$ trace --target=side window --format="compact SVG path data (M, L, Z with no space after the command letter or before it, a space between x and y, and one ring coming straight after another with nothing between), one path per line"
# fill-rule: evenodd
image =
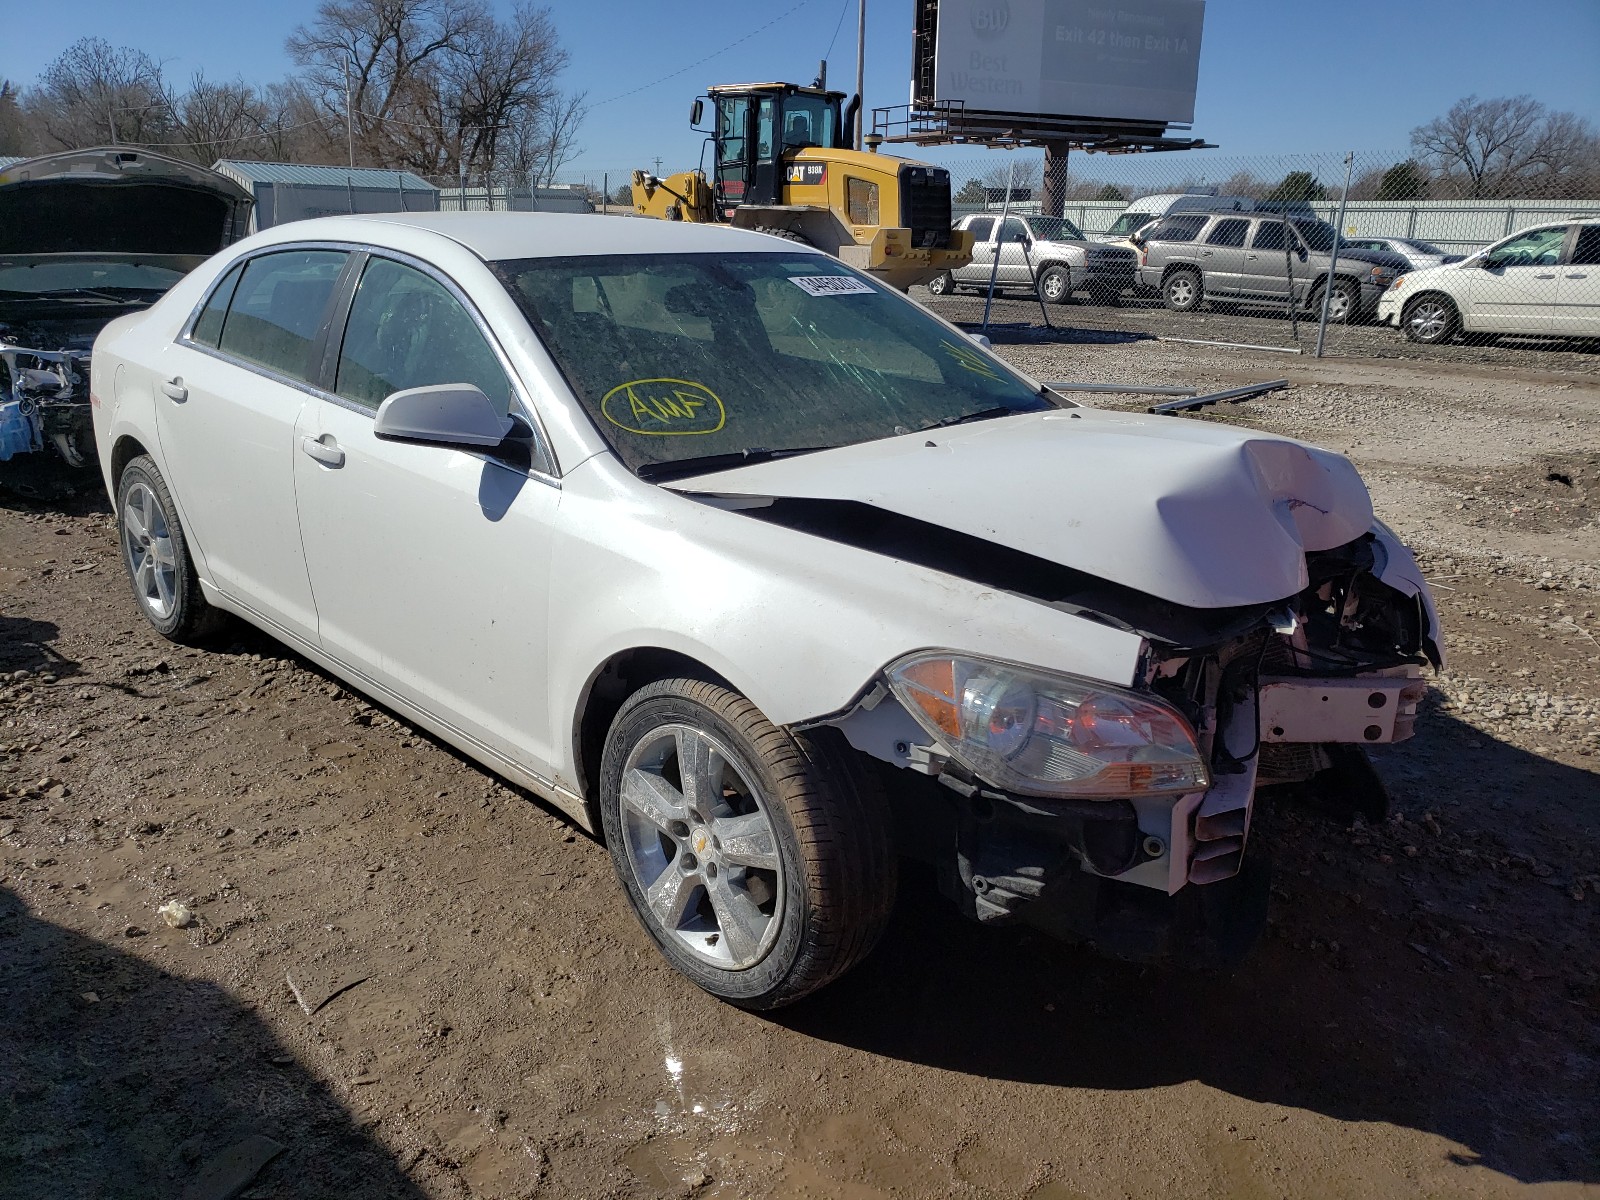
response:
M1244 245L1249 222L1242 219L1228 219L1217 222L1206 239L1206 244L1229 247L1240 247Z
M450 383L469 383L481 388L502 414L509 413L513 397L510 381L480 329L452 293L428 275L391 260L375 258L368 263L354 297L339 356L335 389L338 395L374 410L393 392L416 387Z
M1489 259L1497 266L1548 266L1557 264L1568 229L1564 225L1533 230L1509 240L1490 252Z
M284 251L260 256L247 261L235 290L217 342L220 350L301 380L309 380L308 359L334 285L348 255L340 251Z
M200 344L214 348L218 347L227 310L236 288L243 269L242 264L234 267L213 290L191 332L191 339Z
M1580 227L1572 258L1572 265L1600 265L1600 225L1586 225Z
M1251 248L1261 250L1282 250L1286 247L1285 226L1281 221L1263 221L1257 228Z
M994 219L987 217L973 219L968 228L973 234L976 243L986 243L991 237L994 225Z
M1021 220L1014 218L1008 218L1004 221L1001 240L1005 243L1020 243L1028 240L1027 228Z
M1210 219L1201 213L1170 217L1164 220L1147 236L1146 241L1193 242Z

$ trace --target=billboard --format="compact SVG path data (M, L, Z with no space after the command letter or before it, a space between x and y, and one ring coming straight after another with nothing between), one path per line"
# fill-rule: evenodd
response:
M913 100L962 101L966 110L1189 124L1193 117L1205 0L938 0L933 94Z

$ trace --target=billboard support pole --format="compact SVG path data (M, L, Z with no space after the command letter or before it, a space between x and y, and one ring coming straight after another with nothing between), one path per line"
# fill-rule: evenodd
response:
M1343 234L1353 160L1353 150L1345 156L1346 174L1335 226L1335 237L1331 248L1328 280L1324 283L1320 318L1314 356L1320 359L1323 355L1325 335L1328 320L1332 289L1338 258L1339 240Z
M1050 141L1045 143L1045 154L1043 176L1042 214L1051 217L1064 217L1068 174L1068 164L1071 143L1062 141Z
M856 95L858 100L853 121L853 148L859 152L863 149L864 74L866 26L866 0L858 0L858 36L856 74Z
M1008 165L1007 181L1001 214L998 220L998 224L992 234L994 241L994 249L991 268L991 277L986 298L982 328L987 331L997 281L998 263L1003 242L999 240L1004 232L1004 226L1009 213L1009 205L1011 197L1015 163L1013 158Z

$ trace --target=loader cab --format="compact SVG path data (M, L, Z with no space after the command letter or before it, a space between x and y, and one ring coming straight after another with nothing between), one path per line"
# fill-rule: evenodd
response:
M715 156L716 207L724 219L734 207L745 204L782 205L786 177L782 156L805 147L849 148L849 133L843 128L843 94L789 84L751 84L715 87L709 90L715 124L709 132ZM695 115L703 113L701 101L696 100Z

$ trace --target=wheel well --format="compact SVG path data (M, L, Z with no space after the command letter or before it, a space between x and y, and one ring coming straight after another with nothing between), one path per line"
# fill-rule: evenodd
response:
M1163 270L1162 281L1163 285L1173 274L1180 272L1192 273L1198 277L1202 276L1201 270L1197 265L1188 263L1178 263L1169 265Z
M574 733L579 790L593 810L594 828L600 830L595 789L599 776L605 740L615 716L630 695L649 684L663 679L683 677L704 680L730 686L719 673L688 655L657 647L640 647L614 654L593 673L584 692Z
M1447 293L1439 291L1423 291L1407 299L1402 306L1402 313L1409 312L1416 304L1425 299L1433 298L1441 300L1459 315L1460 310L1453 299Z
M111 488L114 497L123 469L133 458L148 453L145 447L133 437L125 435L118 439L113 448L111 462Z

